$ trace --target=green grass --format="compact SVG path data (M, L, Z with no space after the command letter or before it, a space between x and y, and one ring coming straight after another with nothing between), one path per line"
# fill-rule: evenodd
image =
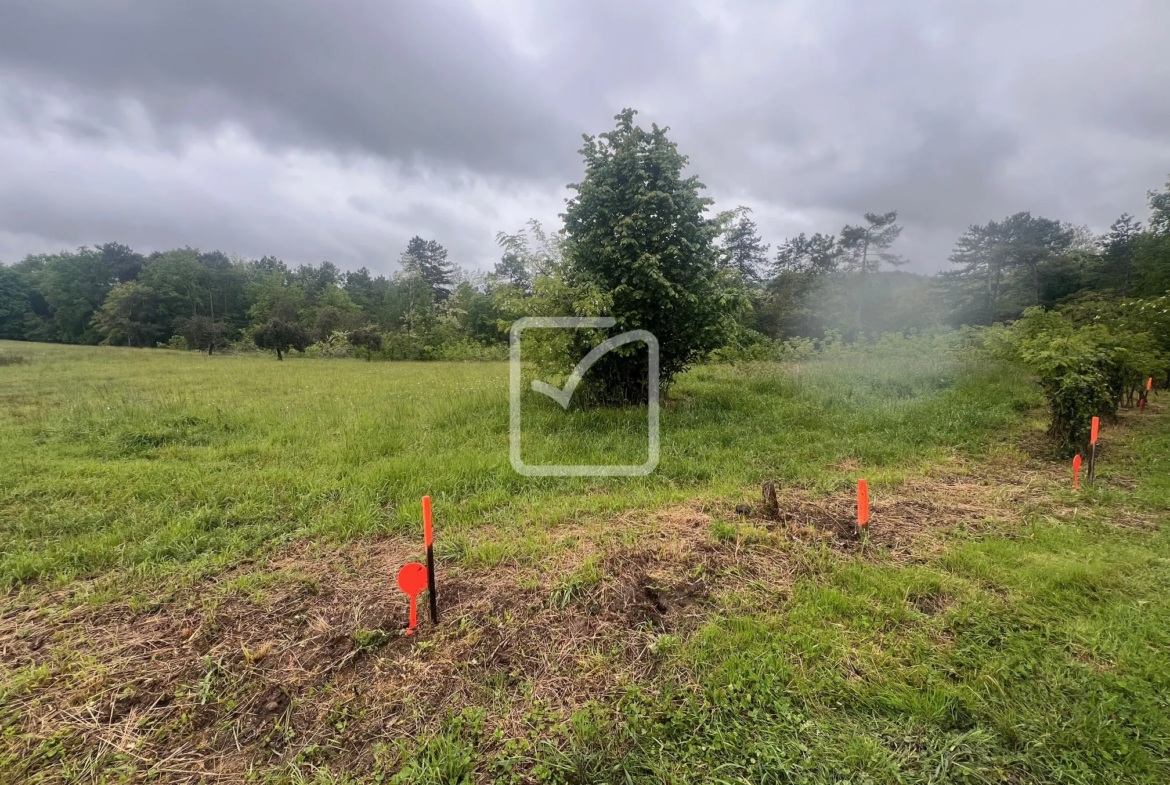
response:
M841 490L860 475L890 488L958 449L977 464L1000 433L1013 431L1038 394L1019 374L924 338L868 352L842 351L790 366L701 367L678 381L664 413L662 465L647 479L525 479L507 464L507 368L496 364L393 364L188 355L169 352L5 344L0 349L28 360L0 369L0 579L36 591L44 580L140 571L164 576L228 565L297 536L353 537L418 527L417 497L434 495L441 528L440 555L479 570L502 564L531 565L578 540L557 534L556 525L700 497L739 501L768 477L822 491ZM648 651L658 664L652 676L560 717L534 703L523 718L524 736L502 739L484 730L493 706L472 707L437 722L432 736L374 744L371 772L348 772L307 747L272 782L813 783L1151 783L1170 782L1170 527L1170 421L1148 414L1140 428L1107 442L1099 486L1078 494L1058 489L1045 515L1022 510L1014 528L981 535L958 529L939 534L939 547L906 564L807 545L790 553L808 566L783 590L744 579L692 635L660 635ZM534 458L639 459L639 412L573 412L530 400ZM597 556L556 577L543 601L551 609L581 608L608 579ZM714 545L753 547L749 521L715 517L707 533ZM54 678L49 667L34 663L0 681L0 701ZM275 579L245 572L219 584L218 592L263 600ZM392 640L384 629L356 629L355 644L372 657ZM499 531L485 541L473 529L490 523ZM1161 527L1118 527L1141 518ZM316 588L294 572L280 578ZM205 682L220 678L209 660Z
M1170 606L1163 589L1170 577L1170 540L1164 535L1126 535L1114 531L1045 526L1031 529L1014 541L994 540L962 547L937 564L901 569L859 564L844 565L827 584L803 583L783 607L712 622L674 658L689 678L657 684L658 696L629 695L619 728L629 747L612 763L641 781L812 782L1165 782L1170 773L1170 669L1164 660L1170 641ZM954 604L937 618L925 615L909 600L932 596L948 597ZM720 780L704 779L714 770L723 773Z
M1166 460L1170 452L1170 423L1164 422L1113 450L1132 450L1137 484L1132 490L1096 488L1078 498L1078 516L1036 521L1009 538L959 539L928 562L904 567L827 555L830 567L801 580L778 606L767 592L748 593L664 660L664 672L651 689L635 688L625 696L614 720L582 746L571 740L548 754L556 769L585 771L582 782L861 783L1162 783L1170 781L1170 553L1170 528L1118 529L1131 513L1160 513L1165 525L1170 504Z
M699 367L672 388L662 418L662 458L657 472L646 478L524 478L508 462L507 365L494 363L379 363L294 359L281 363L265 355L207 357L198 353L5 343L0 348L28 361L4 368L0 405L0 585L134 569L149 574L183 565L212 569L295 536L316 535L344 538L419 527L419 497L431 494L442 529L448 536L486 523L527 529L637 508L649 509L696 496L735 498L767 477L829 491L852 481L837 465L851 460L875 482L891 482L954 447L974 449L1037 396L1014 372L961 357L939 341L921 338L867 354L847 352L794 366ZM545 397L532 394L525 400L526 461L642 461L645 453L645 419L642 410L563 412Z

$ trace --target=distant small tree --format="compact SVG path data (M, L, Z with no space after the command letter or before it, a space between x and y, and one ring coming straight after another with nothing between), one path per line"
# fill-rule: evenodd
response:
M1148 202L1151 213L1148 222L1149 230L1156 235L1170 235L1170 180L1168 180L1163 191L1147 191Z
M253 340L258 348L275 351L279 360L283 360L283 353L293 349L303 352L312 342L308 331L298 323L273 318L253 330Z
M1073 230L1058 220L1032 216L1030 212L1026 211L1007 217L1001 224L1009 248L1011 261L1020 280L1014 281L1014 287L1018 295L1024 298L1027 307L1041 302L1041 273L1043 263L1055 256L1065 253L1072 245L1075 236Z
M209 355L213 354L215 349L222 349L227 346L230 332L229 326L221 322L217 322L205 315L199 315L177 320L175 324L175 331L185 339L189 348L199 350L207 349Z
M505 250L499 262L495 265L494 274L502 284L511 286L522 292L526 293L531 290L532 282L532 277L521 254L516 250L504 245ZM501 232L496 238L502 245L508 240L512 240L511 236L506 236Z
M1103 243L1106 281L1115 286L1123 297L1128 296L1133 285L1133 268L1138 242L1141 236L1142 224L1127 213L1123 213L1110 227L1110 231L1105 237Z
M842 252L845 271L863 274L880 272L883 264L899 267L907 261L896 254L890 253L889 249L903 231L897 223L897 210L883 214L865 213L866 224L862 226L846 226L842 229L839 246Z
M443 300L449 295L455 275L455 266L448 261L448 251L435 240L427 241L416 235L409 242L407 248L400 257L400 263L405 273L418 275L429 284L436 300Z
M788 240L778 248L773 267L773 274L796 273L810 275L828 275L838 272L841 252L835 237L818 233L809 237L802 233L796 237Z
M353 347L364 350L367 361L371 360L373 355L381 350L383 337L381 332L376 325L372 324L347 332L347 340Z
M499 283L512 287L526 295L531 294L535 278L554 274L562 267L565 238L563 231L548 235L538 219L531 219L526 226L511 234L504 232L497 233L496 240L504 252L493 272Z
M758 285L762 279L761 274L768 264L767 253L770 245L764 243L758 232L756 223L748 217L752 210L747 207L741 206L732 210L721 213L715 219L720 228L720 266L735 271L743 282L750 285Z

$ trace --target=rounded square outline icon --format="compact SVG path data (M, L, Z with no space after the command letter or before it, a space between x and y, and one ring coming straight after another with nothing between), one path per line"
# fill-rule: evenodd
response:
M648 460L642 465L528 465L521 458L521 339L523 331L529 328L561 329L612 328L616 323L614 317L524 317L514 322L510 330L509 345L509 402L510 406L509 431L509 457L513 469L523 476L646 476L653 472L659 461L660 452L659 429L659 371L660 365L659 344L655 336L643 329L621 334L618 338L628 338L627 342L640 340L646 343L649 351L648 376Z

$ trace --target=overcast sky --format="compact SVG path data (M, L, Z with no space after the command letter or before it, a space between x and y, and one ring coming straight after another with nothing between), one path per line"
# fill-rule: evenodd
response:
M145 251L187 245L247 256L276 255L292 263L329 261L389 273L411 235L437 239L466 267L487 269L499 255L493 237L534 217L555 225L570 183L581 177L580 134L608 131L618 110L634 106L641 122L666 124L720 209L748 204L771 244L802 231L835 231L864 212L898 210L905 228L900 248L918 272L941 269L954 239L967 225L1025 210L1102 230L1123 210L1145 217L1145 191L1163 186L1170 171L1170 4L1167 0L703 1L657 0L0 0L0 261L115 239Z

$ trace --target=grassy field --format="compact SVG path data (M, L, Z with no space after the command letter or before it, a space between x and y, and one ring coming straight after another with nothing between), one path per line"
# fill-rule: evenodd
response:
M176 562L227 563L277 539L314 534L343 538L419 528L419 497L431 494L449 532L484 525L552 526L585 516L654 507L699 495L731 498L770 476L824 490L845 487L854 477L838 470L843 461L870 468L878 483L951 448L972 447L1036 396L1017 376L908 344L867 356L848 354L798 367L700 368L677 384L664 411L661 467L648 478L599 479L524 478L508 462L507 366L503 364L371 363L295 359L278 364L267 356L207 357L194 353L0 343L0 349L32 361L4 367L0 429L6 448L1 459L0 583L98 574L115 568L170 569ZM566 417L549 399L531 393L526 401L526 461L642 463L646 450L646 412L578 412Z
M833 352L794 364L695 368L672 389L663 413L661 466L648 478L523 479L508 466L506 365L420 364L237 357L0 342L0 355L25 360L0 366L0 651L0 782L560 782L565 783L1164 782L1170 779L1170 528L1170 427L1160 405L1107 428L1099 484L1073 493L1064 467L1047 460L1035 389L1020 374L936 338ZM645 450L645 412L564 412L536 396L525 401L531 460L641 462ZM392 591L392 570L418 554L419 496L435 497L444 621L404 637L404 598ZM864 475L874 493L873 531L860 542L851 530L851 487ZM780 514L762 510L759 484L779 480Z

